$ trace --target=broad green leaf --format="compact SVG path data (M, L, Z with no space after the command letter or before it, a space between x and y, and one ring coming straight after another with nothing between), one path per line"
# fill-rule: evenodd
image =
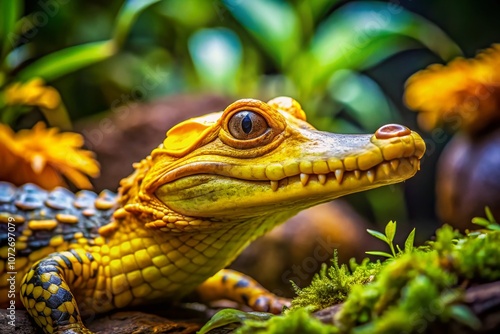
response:
M51 81L67 74L73 72L82 68L103 60L115 54L116 50L112 41L98 41L100 42L88 43L66 48L47 55L35 61L19 72L16 78L22 81L35 77L40 77L47 81Z
M380 232L379 232L375 230L367 229L367 232L371 235L387 243L388 243L388 240L386 236Z
M379 42L375 46L378 52L377 59L379 61L386 59L402 49L395 47L397 43L391 42L391 38L399 38L403 37L411 41L417 41L446 60L462 54L460 49L442 30L432 23L416 14L409 12L399 5L390 3L374 2L364 2L360 1L346 4L335 12L319 26L310 47L311 59L317 67L316 74L320 76L328 76L333 72L342 68L358 69L365 66L366 59L373 54L374 50L372 44ZM385 44L393 45L389 48L383 48ZM407 47L415 47L412 42Z
M156 3L161 0L127 0L123 5L120 10L117 16L115 25L115 29L113 35L113 40L118 48L122 47L129 33L131 28L141 13L143 11L151 5Z
M170 0L166 1L160 1L157 7L155 5L155 12L165 16L176 23L192 29L198 29L202 27L210 25L213 20L217 19L217 15L222 15L222 9L226 10L219 1L193 0ZM189 13L189 15L179 15L179 13ZM182 29L188 29L184 28L179 28Z
M294 9L290 4L284 1L274 0L254 0L250 1L232 0L223 0L222 2L228 10L246 29L259 43L280 67L284 67L298 52L301 38L300 31L300 22Z
M241 65L242 57L242 45L237 35L230 30L223 28L217 29L205 29L197 31L188 41L189 51L199 77L206 87L212 89L222 92L234 94L237 87L238 73Z
M345 63L345 67L354 69L359 71L367 69L380 63L389 57L406 50L415 49L422 47L417 41L398 35L389 35L387 36L382 36L369 42L366 46L357 50L345 45L341 50ZM356 53L355 57L353 57L352 53Z
M230 324L236 323L240 323L246 320L266 320L270 319L273 315L269 313L261 312L245 312L240 310L232 309L223 309L215 314L198 332L198 334L204 334L215 328L221 327Z
M367 251L364 253L371 255L386 257L391 258L395 257L393 255L386 252L380 251Z
M323 0L305 1L301 0L295 2L295 9L297 14L300 18L301 32L303 40L310 40L313 34L318 21L320 21L323 16L327 14L329 9L339 2L338 0Z
M341 70L334 73L329 84L329 94L333 100L337 101L343 105L348 111L351 116L363 127L364 131L374 131L384 124L394 122L398 115L394 111L390 102L378 84L373 80L367 76L350 70Z
M0 12L2 16L0 23L0 36L1 54L0 52L1 59L12 49L15 47L14 43L16 43L17 37L15 33L15 29L16 23L19 19L21 15L23 8L23 1L19 0L0 0Z
M393 242L396 231L396 222L391 221L386 225L385 230L385 234L389 242L391 243Z
M328 80L340 70L351 70L361 71L377 64L388 57L388 55L393 55L402 51L419 47L419 44L415 41L393 35L380 38L371 42L362 49L355 50L354 46L345 44L335 50L338 52L336 60L332 58L333 62L325 67L318 65L317 59L310 53L302 53L290 69L289 73L300 86L304 96L314 96L315 92L322 91L327 84ZM306 70L309 76L303 75ZM352 52L357 54L353 57Z
M310 9L312 15L315 20L322 16L323 15L331 8L341 1L339 0L314 0L312 1L300 1L300 4L307 4L307 5Z
M405 239L405 244L404 249L405 253L410 253L413 251L415 234L416 229L414 227L411 232L409 234L406 240Z

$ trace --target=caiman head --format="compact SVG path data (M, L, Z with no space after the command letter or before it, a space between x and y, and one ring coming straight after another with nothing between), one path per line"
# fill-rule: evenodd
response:
M166 221L165 215L171 214L214 222L241 222L279 216L273 223L279 223L303 209L352 193L402 181L413 176L419 168L426 144L418 134L401 125L392 124L383 126L371 135L350 135L336 134L315 130L306 120L305 114L295 100L282 96L266 103L252 98L239 100L228 106L224 111L188 120L173 127L160 147L154 150L149 158L142 162L139 169L143 169L136 202L128 206L129 211L138 210L144 214L144 209L160 220Z

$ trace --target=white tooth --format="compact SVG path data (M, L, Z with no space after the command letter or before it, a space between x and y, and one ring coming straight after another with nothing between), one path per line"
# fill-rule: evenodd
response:
M327 180L326 175L322 174L319 174L317 175L319 183L323 185L325 184Z
M356 178L357 179L359 180L361 176L361 172L358 170L354 170L354 174Z
M366 173L367 179L371 182L369 183L373 183L375 178L375 174L372 170L368 170Z
M304 173L300 173L300 180L303 186L306 186L309 180L309 175Z
M335 176L338 183L341 184L342 180L343 180L344 170L340 169L336 169L338 170L335 170Z
M396 159L391 161L390 162L391 166L394 171L397 170L398 167L400 162L398 161L400 160Z
M387 163L383 163L381 166L381 168L385 175L389 176L390 174L390 168L388 164Z
M275 191L277 190L279 185L279 181L270 181L272 190Z

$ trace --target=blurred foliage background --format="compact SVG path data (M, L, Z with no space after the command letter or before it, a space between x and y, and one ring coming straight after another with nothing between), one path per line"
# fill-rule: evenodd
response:
M418 1L252 0L197 0L87 1L65 0L14 1L1 0L2 20L0 34L2 38L0 85L1 120L16 129L33 126L33 109L38 109L52 126L67 127L67 122L119 112L120 107L144 102L179 93L211 92L232 98L253 97L265 100L280 95L291 95L302 104L311 123L322 130L350 133L372 132L384 123L397 122L418 130L414 115L402 103L405 79L432 62L445 62L462 54L470 56L498 40L500 4L492 0L476 1L426 0ZM434 168L441 149L449 138L434 140L430 134L423 133L428 143L428 151L419 174L404 185L396 185L350 196L349 201L371 221L384 225L390 220L408 222L408 226L427 226L430 232L438 225L434 211ZM56 113L45 112L40 106L9 102L6 92L14 83L25 82L38 77L57 90L61 97L61 104Z

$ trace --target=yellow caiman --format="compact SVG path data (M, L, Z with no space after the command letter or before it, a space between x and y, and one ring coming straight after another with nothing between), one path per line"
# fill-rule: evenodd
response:
M88 191L81 191L75 195L61 187L47 192L31 184L17 188L6 182L0 183L0 304L10 309L20 299L34 320L47 333L91 333L82 322L82 312L100 313L129 306L178 300L193 292L204 302L225 298L247 305L256 310L279 313L286 301L270 293L252 279L237 272L224 269L250 241L304 209L347 194L402 181L414 175L418 169L425 150L425 143L417 133L397 124L384 125L372 135L343 135L317 131L306 120L305 114L298 103L291 98L280 97L266 103L252 99L238 100L221 112L187 120L169 130L163 143L146 158L134 165L136 172L121 181L118 195L105 191L98 195Z

